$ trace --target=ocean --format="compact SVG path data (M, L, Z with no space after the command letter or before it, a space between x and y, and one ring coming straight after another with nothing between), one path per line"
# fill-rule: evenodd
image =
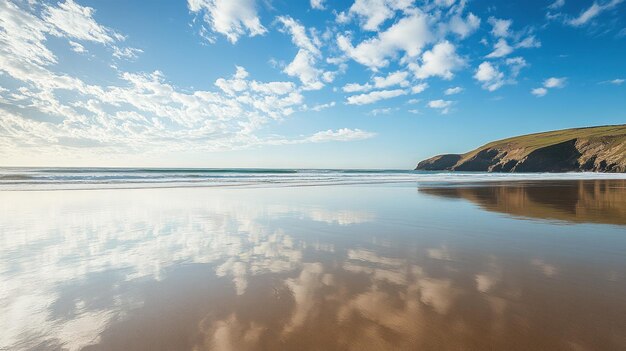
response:
M124 188L185 187L224 186L297 186L317 185L412 182L426 183L449 182L459 183L468 182L532 180L571 180L594 179L626 179L626 174L582 173L488 173L466 172L441 172L402 170L371 170L361 169L357 170L323 169L254 169L232 168L227 169L177 168L0 168L0 190L50 190Z

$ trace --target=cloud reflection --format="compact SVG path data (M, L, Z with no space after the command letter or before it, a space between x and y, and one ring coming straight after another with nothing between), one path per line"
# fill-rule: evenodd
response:
M494 245L478 235L467 241L457 227L428 221L436 200L412 203L413 191L402 192L412 213L427 213L413 224L389 227L383 219L393 216L374 206L367 210L355 203L342 205L338 199L357 197L326 192L317 203L300 201L306 189L257 189L174 189L48 192L42 193L2 193L0 254L0 316L0 346L16 349L112 350L131 346L135 349L242 350L267 349L459 349L465 347L508 349L513 345L525 347L531 339L539 349L574 344L589 348L602 339L607 349L623 346L613 335L621 330L606 327L626 308L616 296L626 289L617 258L585 265L590 274L582 275L568 259L540 252L541 246L529 240L527 248L511 255L507 245ZM583 283L596 288L577 292L581 305L572 306L560 297ZM609 318L584 318L589 310L608 310ZM446 204L442 211L453 214L462 207ZM533 229L551 232L551 223ZM345 192L363 193L363 188L347 188ZM599 299L598 292L615 293ZM569 314L568 324L558 318ZM423 228L441 229L431 233ZM608 300L614 308L606 309Z

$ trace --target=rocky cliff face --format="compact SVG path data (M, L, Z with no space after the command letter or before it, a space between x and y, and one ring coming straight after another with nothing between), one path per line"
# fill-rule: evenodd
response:
M543 133L517 137L491 143L465 154L448 154L436 156L420 162L415 170L440 170L463 171L500 172L559 172L582 171L609 172L626 172L626 125L614 126L574 129Z

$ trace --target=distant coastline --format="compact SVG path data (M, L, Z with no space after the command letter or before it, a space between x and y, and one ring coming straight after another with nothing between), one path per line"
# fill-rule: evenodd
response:
M619 125L591 127L560 130L519 136L492 142L464 154L448 154L438 155L419 162L415 170L446 171L507 172L599 172L622 173L626 172L626 124Z

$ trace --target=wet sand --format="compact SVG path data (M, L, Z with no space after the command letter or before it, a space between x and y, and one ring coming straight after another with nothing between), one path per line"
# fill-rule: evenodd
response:
M524 182L424 185L400 184L241 189L220 188L0 192L0 342L0 349L17 350L525 350L626 350L626 180L592 180L582 181Z

